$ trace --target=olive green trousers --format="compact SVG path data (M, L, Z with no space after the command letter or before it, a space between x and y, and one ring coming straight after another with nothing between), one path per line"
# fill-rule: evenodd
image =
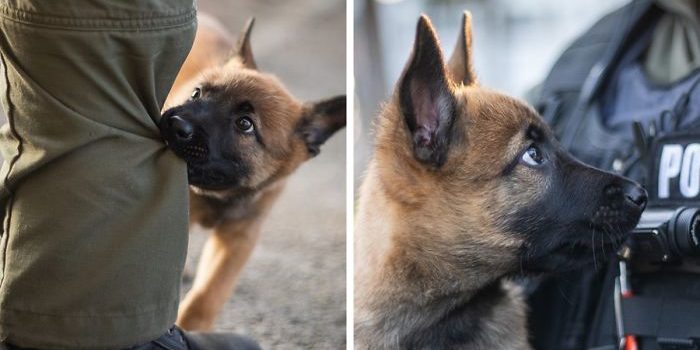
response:
M161 106L191 46L196 29L195 0L0 0L0 99L8 121L0 131L0 148L4 162L0 171L0 207L2 211L2 230L0 242L0 340L22 347L46 349L123 348L153 340L167 331L176 318L181 273L187 250L187 188L186 165L165 148L157 128Z

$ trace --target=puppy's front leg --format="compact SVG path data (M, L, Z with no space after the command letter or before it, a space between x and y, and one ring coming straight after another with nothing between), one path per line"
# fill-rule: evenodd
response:
M185 330L207 330L211 328L220 310L232 294L240 272L251 254L259 236L262 217L258 216L249 220L241 221L224 222L216 227L206 242L198 267L193 286L180 305L178 318L176 323Z

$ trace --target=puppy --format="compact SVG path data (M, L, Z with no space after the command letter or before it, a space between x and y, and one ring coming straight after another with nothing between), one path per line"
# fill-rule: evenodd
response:
M523 102L479 86L472 66L470 14L465 13L456 49L447 63L444 59L435 31L427 17L420 17L412 54L390 100L377 118L375 146L360 192L355 231L355 341L359 349L528 349L524 303L518 290L507 278L522 273L561 271L591 265L595 250L603 245L610 249L624 238L624 233L635 226L646 203L646 192L632 181L585 165L577 161L560 146L541 117Z
M318 154L322 144L346 123L346 99L344 95L317 102L300 102L291 95L277 78L258 69L251 49L250 38L253 20L248 21L237 43L233 45L228 34L221 25L209 17L203 17L200 22L194 45L180 73L167 104L180 104L165 111L159 124L163 138L171 149L186 162L190 187L190 223L198 224L212 231L203 251L192 288L181 303L177 324L187 330L205 330L211 328L217 315L232 293L238 276L255 245L264 219L283 188L287 177L304 162ZM232 56L225 54L235 46Z

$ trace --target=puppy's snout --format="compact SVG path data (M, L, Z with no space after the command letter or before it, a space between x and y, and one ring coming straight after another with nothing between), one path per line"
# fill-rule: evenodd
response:
M169 118L170 127L175 137L180 141L187 141L191 140L194 132L194 128L192 124L181 117L176 115Z
M619 207L623 202L636 207L641 210L645 209L647 202L647 191L636 183L626 181L625 183L619 184L617 183L606 186L604 190L605 196L608 202L614 207Z

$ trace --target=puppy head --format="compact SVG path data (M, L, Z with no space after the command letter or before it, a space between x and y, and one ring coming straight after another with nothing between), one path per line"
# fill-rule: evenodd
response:
M239 195L253 193L289 174L304 161L317 154L321 145L332 135L345 125L345 96L339 96L318 102L303 103L295 99L274 76L258 71L249 41L253 22L251 18L244 28L232 56L223 66L211 69L203 73L203 80L194 90L189 100L164 112L160 122L161 133L168 145L176 154L187 162L189 181L194 190L200 193L221 196Z
M422 236L409 238L411 246L420 247L423 252L442 252L441 256L472 261L480 254L479 259L507 265L513 270L548 271L574 268L593 261L593 256L601 257L604 250L610 251L637 222L646 202L646 193L640 186L627 179L585 165L577 161L558 144L549 128L533 109L522 102L478 86L472 65L470 16L465 12L462 30L454 53L448 63L444 61L436 34L428 18L424 16L419 19L413 52L397 85L392 102L388 104L379 122L376 156L381 180L383 188L407 210L407 221L411 226L421 228Z

